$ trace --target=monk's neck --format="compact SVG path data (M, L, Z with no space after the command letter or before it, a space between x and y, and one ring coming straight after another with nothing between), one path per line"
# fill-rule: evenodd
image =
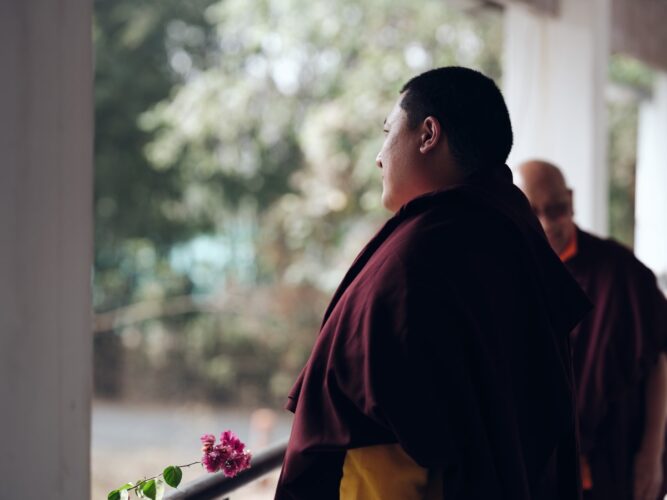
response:
M570 239L568 243L563 250L559 253L559 257L563 263L573 258L577 254L578 248L577 234L576 227L572 230Z

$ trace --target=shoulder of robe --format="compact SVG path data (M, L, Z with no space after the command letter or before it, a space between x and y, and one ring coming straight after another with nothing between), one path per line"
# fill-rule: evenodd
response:
M612 238L603 239L589 233L583 232L591 249L594 253L597 262L607 262L615 272L622 272L629 278L644 280L657 284L656 278L653 272L637 258L632 250L625 245Z
M612 238L603 238L579 229L580 246L585 248L585 251L592 254L596 261L608 261L620 266L638 266L646 268L636 257L631 249L622 243Z

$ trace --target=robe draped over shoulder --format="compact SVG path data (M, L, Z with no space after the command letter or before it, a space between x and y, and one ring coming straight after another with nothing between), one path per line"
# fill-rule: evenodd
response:
M579 473L569 333L591 305L550 247L523 194L512 184L510 170L503 166L493 174L456 187L422 196L403 206L364 248L344 278L329 305L312 353L290 394L288 408L295 413L292 431L275 499L337 499L346 449L397 443L420 466L442 471L445 500L532 499L579 499Z
M577 387L582 452L587 456L590 464L593 484L592 493L595 500L623 500L632 498L633 462L644 431L646 401L645 396L647 376L656 363L660 353L667 351L667 301L658 286L654 274L647 268L626 248L612 240L604 240L577 229L577 254L564 263L596 306L572 332L574 370ZM663 486L663 496L667 491Z

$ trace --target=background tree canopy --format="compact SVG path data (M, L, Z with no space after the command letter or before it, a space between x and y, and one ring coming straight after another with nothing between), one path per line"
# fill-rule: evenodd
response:
M267 403L283 399L313 342L328 297L359 249L388 215L380 208L381 180L374 160L381 143L383 122L405 80L430 67L455 64L476 67L499 81L502 28L500 10L480 9L461 13L442 0L384 0L320 2L301 0L96 0L94 34L96 51L95 230L96 389L99 395L151 398L201 398L209 401ZM615 116L619 139L632 123L632 112ZM617 64L613 72L622 80L642 75L626 64ZM623 169L617 176L621 203L628 181ZM632 144L612 152L627 165ZM628 213L621 207L617 221Z
M380 206L381 180L374 161L382 139L382 123L406 79L433 66L457 64L476 67L499 78L500 23L497 11L479 10L472 16L451 9L440 0L418 2L385 0L324 2L300 0L142 0L97 0L95 8L96 78L96 239L94 291L97 316L96 353L96 384L99 395L206 398L211 401L252 402L282 399L311 346L329 293L366 239L386 216Z

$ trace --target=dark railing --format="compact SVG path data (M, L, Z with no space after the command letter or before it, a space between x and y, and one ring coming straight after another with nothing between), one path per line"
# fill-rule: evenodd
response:
M276 444L255 455L252 460L252 467L232 478L225 477L222 473L213 474L190 482L164 496L165 500L212 500L231 493L235 490L250 483L264 475L281 466L285 455L287 441Z

